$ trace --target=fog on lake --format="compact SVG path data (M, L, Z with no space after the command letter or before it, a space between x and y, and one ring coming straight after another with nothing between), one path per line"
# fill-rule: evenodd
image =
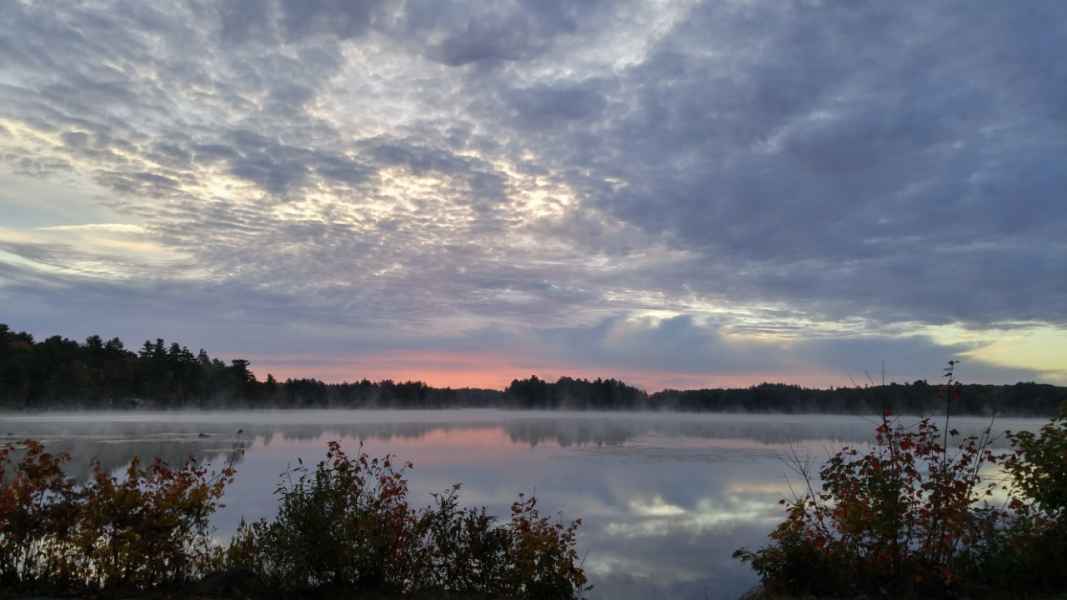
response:
M221 539L233 533L241 518L272 517L276 506L273 494L279 475L300 460L313 464L323 457L327 441L338 440L353 451L362 440L371 455L390 453L416 466L409 474L412 501L417 505L429 504L430 494L461 481L463 504L485 506L504 518L519 492L536 494L543 512L583 519L579 542L586 571L595 586L591 598L736 598L756 584L754 573L730 557L736 547L759 547L783 514L779 499L792 496L790 485L798 483L785 462L792 456L806 457L816 465L844 444L865 444L873 440L874 416L552 412L478 410L404 411L290 411L0 414L0 443L31 437L72 455L68 474L85 478L94 459L117 472L135 455L178 463L190 456L222 463L237 444L246 448L237 465L238 475L214 521ZM1037 430L1042 420L997 419L994 430ZM965 434L985 428L989 419L956 417L952 425Z

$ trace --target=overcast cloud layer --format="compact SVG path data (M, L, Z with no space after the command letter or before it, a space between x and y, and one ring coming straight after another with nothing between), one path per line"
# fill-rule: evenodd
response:
M745 384L771 378L823 386L864 379L884 362L893 379L933 378L948 358L964 357L964 377L972 381L1067 380L1067 230L1067 3L976 1L922 3L783 1L664 2L239 0L231 2L27 2L5 2L0 23L0 322L41 335L121 335L131 342L159 335L216 352L252 357L258 371L340 378L424 376L438 383L496 385L527 373L619 376L651 387Z

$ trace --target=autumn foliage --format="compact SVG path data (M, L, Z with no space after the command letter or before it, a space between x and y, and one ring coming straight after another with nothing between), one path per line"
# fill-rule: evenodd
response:
M834 453L818 472L818 480L797 462L806 489L786 505L786 518L770 535L770 545L757 551L739 550L734 556L750 564L760 576L766 593L831 597L979 597L1004 593L1036 593L1067 590L1062 572L1067 546L1067 420L1060 416L1037 433L1007 434L1014 451L1001 455L992 450L991 426L980 435L962 437L950 425L949 410L960 393L949 366L940 394L947 408L943 428L927 417L908 427L885 413L875 432L875 443L866 451L847 446ZM992 503L991 498L1006 495L1008 502ZM987 476L1000 470L1007 479Z
M302 467L284 478L276 491L280 504L278 517L241 526L228 552L230 565L251 572L262 588L284 594L323 590L361 590L386 593L397 597L428 592L461 594L466 597L569 599L580 596L587 584L575 547L578 520L566 526L542 516L536 509L536 499L522 497L512 506L511 520L499 527L484 509L458 507L459 484L435 496L433 505L419 509L410 506L405 472L411 464L398 465L393 457L373 458L362 452L349 457L336 442L330 444L326 458L312 471Z
M193 460L176 469L158 460L147 466L134 459L120 479L95 463L89 481L80 484L64 476L61 468L70 456L48 453L40 442L31 440L0 447L0 584L6 590L52 590L62 592L139 591L186 583L200 577L219 553L210 540L209 516L216 510L226 485L234 478L232 465L213 473Z
M76 482L62 473L69 456L49 453L41 443L31 440L0 447L0 593L29 593L130 595L148 592L247 597L369 593L393 596L456 594L465 597L570 599L580 597L588 587L575 546L578 521L566 525L539 514L535 499L519 496L508 522L499 525L484 509L460 508L457 485L434 497L433 505L417 510L409 504L405 465L397 465L393 457L348 456L338 443L330 443L326 458L312 471L301 466L284 475L277 489L280 510L276 518L244 525L225 546L211 537L210 519L236 474L231 462L214 472L193 460L177 468L157 460L146 466L136 459L117 477L95 464L88 482Z

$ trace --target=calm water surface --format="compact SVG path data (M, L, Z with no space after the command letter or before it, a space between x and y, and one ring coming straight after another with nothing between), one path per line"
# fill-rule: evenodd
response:
M392 453L416 464L408 479L416 505L429 504L429 494L461 481L463 504L484 506L504 517L519 492L536 493L542 510L584 520L579 539L588 575L596 587L590 596L600 599L659 598L736 598L755 584L754 574L730 557L739 546L758 547L782 515L778 499L790 496L790 471L784 459L795 454L819 462L843 444L866 444L876 424L871 417L820 415L760 415L649 413L586 413L477 410L443 411L258 411L232 412L0 414L0 441L33 436L72 453L71 475L84 477L93 459L119 470L135 455L163 457L176 463L191 455L222 462L236 442L248 447L238 465L238 476L214 522L221 538L232 533L242 516L251 519L275 514L273 491L279 475L300 458L306 463L321 460L327 441L338 440L353 451L361 440L370 454ZM1000 419L995 429L1037 429L1041 420ZM952 422L964 432L982 429L989 420L963 417Z

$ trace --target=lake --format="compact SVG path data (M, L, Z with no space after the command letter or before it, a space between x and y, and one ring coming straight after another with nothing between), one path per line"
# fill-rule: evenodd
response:
M73 454L68 473L83 478L94 459L117 472L134 456L158 457L177 464L190 455L221 463L237 443L247 447L237 466L238 475L214 521L220 539L232 534L240 520L274 515L273 491L280 474L300 459L312 465L324 456L326 442L337 439L354 452L361 440L371 455L391 453L416 465L408 475L414 504L429 504L429 494L461 481L463 505L486 505L492 513L505 517L519 492L534 493L543 512L583 519L579 542L587 574L595 586L591 599L670 598L686 599L737 598L757 582L753 572L730 557L736 547L759 547L783 514L778 499L791 496L790 483L798 483L785 461L790 456L801 456L818 464L843 444L867 444L877 421L870 416L649 413L536 412L488 410L393 411L291 410L253 411L0 414L0 442L32 437ZM1036 430L1044 420L998 419L994 429ZM953 425L965 433L984 429L989 419L953 418Z

